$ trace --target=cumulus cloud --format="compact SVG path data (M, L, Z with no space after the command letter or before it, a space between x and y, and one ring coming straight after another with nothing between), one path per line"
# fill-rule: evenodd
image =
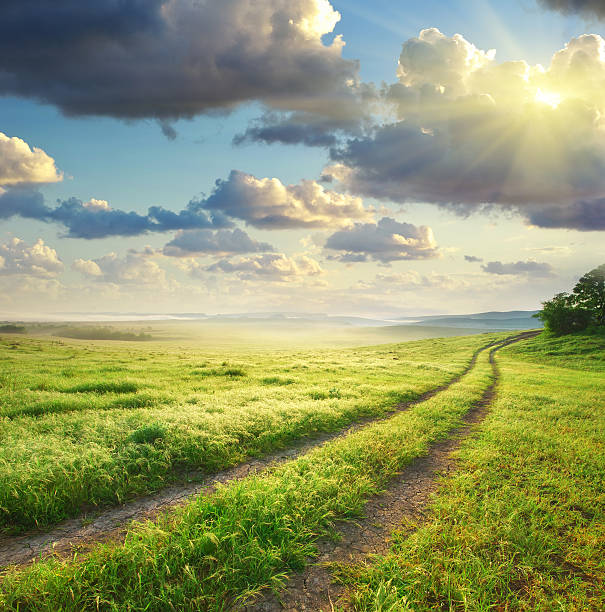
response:
M259 242L253 239L243 230L237 228L233 230L223 230L213 231L204 229L179 231L171 241L164 246L163 253L168 256L185 257L200 254L206 254L221 255L243 253L251 253L276 250L270 244Z
M34 0L4 0L0 34L0 94L21 96L56 105L67 115L102 115L126 119L157 118L168 137L175 136L169 121L217 109L228 110L245 101L259 100L277 108L331 112L335 100L348 96L349 84L356 79L358 63L342 59L341 53L344 43L338 35L325 44L321 37L332 32L340 17L327 0L222 0L218 2L193 2L189 0L98 0L91 2L76 0L58 0L47 7Z
M372 260L386 263L397 260L419 260L439 257L439 251L431 228L426 226L417 226L407 223L400 223L391 218L385 217L376 223L356 224L353 228L336 232L328 238L325 245L325 249L342 252L338 255L330 257L347 263Z
M0 246L0 275L21 275L45 278L54 278L63 271L64 266L56 251L45 244L43 240L39 238L33 246L28 246L26 242L16 237Z
M261 280L275 282L297 282L309 277L316 277L322 275L323 271L318 262L307 256L301 256L292 258L281 253L276 254L264 254L238 258L234 260L223 259L205 268L205 272L216 272L228 274L236 274L241 280Z
M0 186L11 186L23 184L33 184L57 182L62 180L62 174L57 171L54 159L41 149L36 147L31 148L25 141L17 137L9 137L0 131Z
M474 256L465 255L464 257L465 261L472 263L481 262L483 261L483 258L478 257Z
M493 51L482 51L459 35L448 37L433 27L403 44L398 67L398 82L385 89L384 95L395 117L370 132L331 149L332 165L325 170L325 179L339 181L350 193L398 202L416 201L437 203L465 215L486 205L520 211L535 225L590 230L605 229L605 40L597 35L584 35L574 39L554 55L548 69L521 61L497 62Z
M113 252L99 258L90 260L78 259L72 264L72 268L88 278L101 282L122 285L141 285L162 287L168 283L165 270L159 266L153 258L155 254L153 250L148 248L143 251L129 250L125 256L121 257Z
M602 0L539 0L540 4L548 8L567 14L577 13L589 17L595 17L605 18L605 5Z
M537 277L549 277L554 275L554 270L551 264L533 261L519 261L512 263L503 263L499 261L493 261L481 266L484 271L490 274L501 275L525 275Z
M60 201L54 209L46 205L43 196L38 191L27 188L12 188L0 193L0 219L5 219L15 216L40 220L48 223L53 222L61 224L67 229L66 236L72 238L96 239L112 236L134 236L152 232L162 232L185 229L230 227L234 225L219 212L208 213L202 210L200 201L193 200L182 211L174 212L159 206L151 206L145 215L133 211L129 212L111 208L107 201L93 198L85 203L75 197Z
M259 228L272 229L350 227L354 220L368 220L372 218L374 210L364 208L361 198L326 189L316 181L304 180L298 185L285 185L277 178L258 178L234 169L226 180L219 180L213 193L201 205L205 210L225 215L231 218L243 220L248 224Z
M82 274L87 277L99 277L103 276L103 272L100 267L98 263L92 260L86 260L79 258L72 263L72 269Z
M114 209L104 200L94 198L87 202L74 198L61 201L53 208L46 205L40 192L29 189L9 189L0 193L0 218L19 216L62 224L67 230L66 237L92 239L113 236L133 236L147 233L185 230L222 229L234 226L232 219L238 219L258 228L273 229L350 227L354 221L373 219L374 209L364 207L361 198L327 189L316 181L304 180L298 185L285 185L276 178L259 178L233 169L227 180L218 180L212 194L206 199L190 201L184 210L176 212L157 206L151 206L145 214ZM262 250L270 250L265 244Z

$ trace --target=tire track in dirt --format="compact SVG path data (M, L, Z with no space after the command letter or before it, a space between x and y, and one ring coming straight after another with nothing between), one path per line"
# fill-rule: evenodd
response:
M426 455L416 458L405 468L384 493L369 499L364 508L364 516L356 521L339 521L336 528L342 538L337 543L324 537L316 543L319 554L317 558L309 559L309 564L304 571L292 577L286 587L279 595L269 594L250 604L234 608L243 612L329 612L336 609L348 611L346 587L333 583L329 564L354 564L363 560L368 561L368 555L388 553L390 545L390 536L406 519L417 520L424 518L424 513L439 485L439 480L456 469L456 460L453 454L486 416L495 396L500 374L494 355L500 349L513 343L533 337L540 332L527 332L497 344L490 350L489 361L492 367L493 379L481 397L463 417L464 425L449 432L448 438L433 444Z
M310 439L305 439L283 450L246 461L235 466L207 476L200 481L169 486L156 493L135 499L116 507L112 507L90 515L84 515L64 521L46 532L32 532L15 536L0 536L0 568L23 565L53 555L64 557L77 550L82 553L99 542L122 539L131 521L140 521L152 518L157 514L183 504L194 496L211 494L218 485L241 479L298 457L333 440L353 433L366 426L389 419L396 414L431 398L456 383L473 369L480 353L495 346L499 347L518 339L519 334L500 341L492 342L476 350L467 366L457 375L445 383L422 394L413 400L396 405L384 416L362 419L336 432L319 434ZM522 336L535 335L535 332L525 332Z

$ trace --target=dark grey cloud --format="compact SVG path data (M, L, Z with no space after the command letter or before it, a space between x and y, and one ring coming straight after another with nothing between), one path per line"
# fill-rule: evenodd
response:
M366 261L371 259L385 263L397 260L418 260L439 257L439 252L431 228L424 226L417 226L407 223L400 223L391 218L384 217L378 223L356 224L353 228L336 232L327 239L325 246L327 250L342 252L332 258L347 263Z
M519 261L512 263L503 263L499 261L493 261L481 266L484 271L491 274L500 275L525 275L537 277L549 277L554 275L554 269L550 264L546 263L531 261Z
M119 210L90 209L85 206L82 201L76 198L71 198L60 203L55 209L49 210L46 216L41 220L58 222L67 228L66 237L92 239L113 236L133 236L143 234L151 230L153 225L148 216L144 216L134 212L126 212Z
M360 83L351 87L347 96L328 107L306 111L290 112L267 111L257 119L242 133L235 136L233 140L234 144L241 145L249 142L276 143L288 145L301 144L311 147L334 147L345 137L361 136L372 128L376 120L371 111L381 102L381 94L373 84Z
M44 197L40 192L27 187L21 188L12 188L2 192L0 189L0 219L7 219L15 216L19 216L25 218L45 220L50 210L45 204Z
M341 123L322 118L318 118L308 113L300 113L288 115L278 115L270 112L254 122L242 133L235 136L233 140L233 144L240 145L251 142L261 142L267 144L301 144L311 147L331 147L337 144L337 136L336 132L340 130Z
M588 17L594 17L605 18L605 2L602 0L538 0L540 4L547 8L561 12L565 14L581 14Z
M206 229L179 231L173 239L164 246L163 253L168 256L185 257L200 254L231 254L276 251L270 244L259 242L253 239L243 230L237 228L233 230L226 229L214 231Z
M567 205L557 205L537 207L532 207L524 211L527 221L533 225L545 228L558 228L575 229L581 231L605 231L605 199L573 202Z
M219 212L210 214L201 209L199 201L193 201L183 210L176 213L160 207L151 207L146 215L135 212L127 212L107 206L101 207L73 198L59 202L56 207L52 208L45 204L42 194L35 190L23 188L13 188L0 193L0 220L16 216L61 224L67 229L66 236L72 238L94 239L112 236L133 236L153 232L162 232L185 229L218 228L230 227L234 224Z
M339 16L328 3L317 0L229 0L198 2L187 0L57 0L50 2L35 0L3 0L0 24L0 94L20 96L55 105L68 115L101 115L126 119L157 118L168 137L176 135L169 121L215 110L226 111L243 102L260 100L276 108L295 110L330 108L336 99L349 98L350 82L356 80L358 63L341 58L342 41L337 37L329 44L322 43L322 36L331 32Z
M482 262L483 260L483 258L472 256L465 255L464 257L465 261L472 263Z

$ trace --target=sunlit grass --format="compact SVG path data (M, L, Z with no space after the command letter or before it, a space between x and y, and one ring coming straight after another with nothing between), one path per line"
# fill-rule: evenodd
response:
M209 473L236 464L247 457L282 448L303 437L340 428L363 417L382 415L395 403L408 400L451 379L467 365L474 350L497 335L486 335L432 340L365 348L332 350L262 351L212 351L166 343L127 344L89 343L6 337L0 343L0 527L11 532L37 525L44 527L77 514L85 507L119 503L131 497L156 490L193 472ZM151 427L161 428L162 436L140 433Z
M501 351L499 359L503 377L495 404L477 439L469 439L460 451L460 469L445 482L426 523L415 530L408 524L394 543L391 554L378 558L374 566L341 570L341 577L352 586L354 609L367 611L448 609L453 610L605 610L605 384L605 337L580 335L561 338L545 336Z
M412 459L425 452L430 443L444 436L482 395L492 379L492 370L485 350L470 374L444 392L391 418L319 448L262 476L253 476L220 488L211 497L201 497L173 513L132 528L123 545L101 546L85 559L68 563L43 562L26 571L6 576L0 596L5 607L12 610L110 610L227 609L237 600L249 597L265 587L279 585L285 573L302 567L317 537L330 533L335 518L354 517L360 513L365 499L378 491ZM413 353L401 346L370 350L375 355L395 355L410 361L406 367L411 370ZM340 370L333 354L329 366ZM341 382L342 395L351 391ZM425 342L423 348L430 353L432 344ZM456 345L452 342L448 347L452 351Z

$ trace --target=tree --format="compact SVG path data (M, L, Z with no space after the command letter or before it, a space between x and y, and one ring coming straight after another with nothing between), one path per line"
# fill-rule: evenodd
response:
M595 323L598 325L605 325L605 264L602 265L587 273L580 279L574 288L571 298L573 302L574 306L587 310L591 313Z
M566 293L559 293L550 300L543 302L543 310L535 315L538 318L543 321L546 329L558 335L567 334L586 329L590 323L592 318L591 311L574 305L574 297Z

